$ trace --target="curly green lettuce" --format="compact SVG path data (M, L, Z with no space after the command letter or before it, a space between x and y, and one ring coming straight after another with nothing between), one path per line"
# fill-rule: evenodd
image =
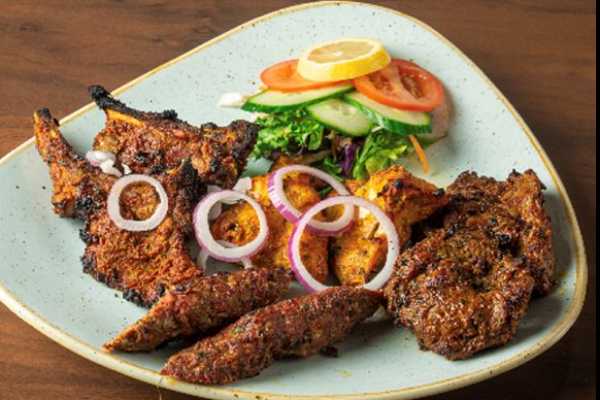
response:
M407 138L385 130L379 130L369 134L366 139L356 158L352 171L353 178L358 179L366 179L372 174L383 169L387 168L394 163L401 157L408 155L412 151L412 146Z
M330 155L326 157L319 163L316 166L320 169L335 177L337 179L341 181L343 178L343 172L342 168L336 160Z
M330 130L310 116L304 108L291 111L262 115L255 121L261 128L258 134L257 142L252 153L252 159L270 159L275 153L294 154L300 154L308 152L315 152L324 148L329 149L331 142L336 149L327 157L313 165L340 179L346 178L365 179L376 172L386 168L412 153L414 149L408 138L382 129L374 131L364 138L351 138L345 137L341 140L334 139L337 132Z
M280 152L288 154L296 154L308 151L316 151L322 147L325 127L317 121L310 117L304 109L290 111L265 115L258 118L256 122L261 128L258 134L257 142L251 155L255 158L261 157L268 158L275 152Z

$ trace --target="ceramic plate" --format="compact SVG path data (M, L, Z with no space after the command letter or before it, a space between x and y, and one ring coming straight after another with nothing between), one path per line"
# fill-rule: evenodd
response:
M456 112L448 138L428 151L435 171L427 178L442 186L450 183L462 170L471 169L503 180L512 169L533 168L546 186L547 209L552 216L559 282L551 296L534 301L515 338L508 345L479 355L467 361L451 362L432 353L420 351L413 335L388 323L368 323L340 346L340 358L312 357L306 360L280 361L257 377L222 387L192 385L161 377L158 372L169 353L165 351L138 355L104 354L99 346L145 312L124 300L115 292L82 273L79 259L84 247L78 236L79 222L53 216L50 206L51 183L31 139L2 159L0 166L0 266L0 299L17 315L63 346L101 365L140 380L177 391L210 398L277 399L290 397L375 399L416 397L446 391L485 379L515 367L542 353L563 336L579 314L585 294L587 267L580 232L573 209L558 175L532 133L504 96L466 56L432 28L411 17L389 9L358 3L320 2L288 8L250 21L208 42L114 91L126 103L143 110L176 109L182 118L196 124L208 121L222 123L247 116L242 111L218 108L215 103L224 91L256 91L258 74L265 66L293 56L313 43L346 36L378 37L394 56L414 60L440 77L454 100ZM104 122L104 115L90 104L60 121L65 135L78 151L85 152ZM418 174L419 167L408 166Z

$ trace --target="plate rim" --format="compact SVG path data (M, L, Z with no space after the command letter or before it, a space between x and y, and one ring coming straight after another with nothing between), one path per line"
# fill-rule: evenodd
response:
M534 134L512 104L478 66L447 38L426 23L412 16L388 7L363 2L339 0L326 0L286 7L254 18L235 27L154 68L112 91L116 96L158 72L256 23L265 21L277 16L307 9L333 5L356 5L376 8L405 18L431 33L446 45L478 74L510 112L526 135L553 180L561 199L568 222L571 226L575 251L576 273L575 292L567 313L552 330L532 346L497 364L469 373L431 383L387 391L331 395L305 395L299 396L247 391L224 387L189 384L161 375L154 371L134 364L119 357L99 350L57 327L23 303L0 282L0 301L12 312L35 329L67 349L95 363L136 380L182 393L219 399L309 399L313 400L338 399L401 399L428 396L460 388L494 377L526 363L547 350L562 338L575 322L581 312L587 292L588 270L587 257L580 227L572 204L563 183L552 162ZM5 163L34 144L33 136L0 159L0 167ZM61 125L93 109L96 105L91 102L61 119Z

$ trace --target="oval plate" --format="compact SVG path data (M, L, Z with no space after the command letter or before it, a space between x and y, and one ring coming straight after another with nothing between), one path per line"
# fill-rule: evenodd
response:
M213 387L187 384L159 376L158 371L168 355L168 350L139 355L107 354L99 350L102 343L145 312L81 272L79 258L84 248L77 236L79 223L52 215L49 200L51 186L47 172L30 139L0 161L0 253L3 257L0 273L0 299L17 315L55 341L86 358L131 377L172 390L210 398L281 399L290 397L380 399L412 398L450 390L486 379L515 367L542 353L564 335L580 313L585 294L587 269L581 235L572 206L558 175L535 137L505 97L465 55L431 27L411 17L389 9L361 3L325 2L294 6L250 21L200 46L114 91L121 99L142 110L176 109L183 118L195 124L210 121L223 124L232 119L247 117L247 113L215 107L220 94L229 91L251 92L257 88L257 74L266 66L295 55L311 44L344 36L366 36L380 39L394 56L414 60L440 77L455 101L456 113L448 138L428 151L435 171L427 178L442 186L448 184L463 170L471 169L503 180L512 169L533 168L547 187L546 204L553 221L559 284L550 296L533 302L514 339L508 345L479 355L467 361L451 362L432 353L420 351L414 337L406 330L394 328L388 323L368 323L341 346L339 359L315 356L308 359L278 362L259 376L230 386ZM64 134L80 153L88 149L96 132L103 126L104 116L91 104L61 120ZM418 174L419 168L409 162L409 167Z

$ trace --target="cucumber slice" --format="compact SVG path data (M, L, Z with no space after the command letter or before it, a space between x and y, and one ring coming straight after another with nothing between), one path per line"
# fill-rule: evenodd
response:
M343 134L351 136L364 136L368 134L372 128L373 124L365 115L364 113L354 106L337 98L333 98L308 106L307 111L313 118L325 125Z
M392 132L404 135L426 133L431 132L431 118L428 113L403 110L390 107L379 103L369 98L358 92L353 92L344 95L344 100L355 106L365 113L368 118L380 126Z
M341 84L339 85L296 92L285 92L273 90L267 90L260 93L249 98L242 107L243 110L253 112L265 112L272 113L292 110L310 105L321 101L327 99L340 96L352 90L353 86L350 84Z

